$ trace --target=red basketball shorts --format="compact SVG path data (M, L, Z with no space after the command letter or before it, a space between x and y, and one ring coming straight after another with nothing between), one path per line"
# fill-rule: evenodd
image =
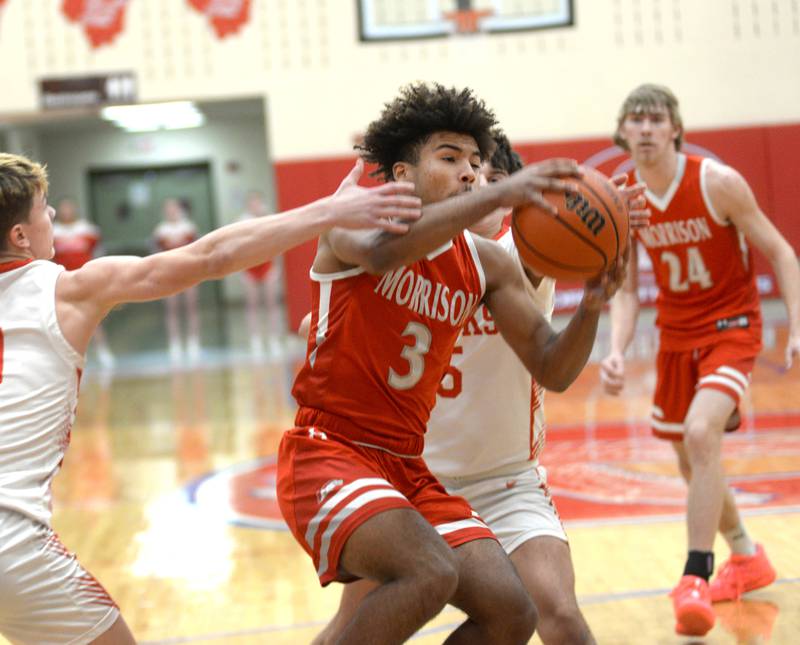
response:
M760 351L760 341L744 342L741 338L723 340L701 348L679 352L659 351L657 358L657 380L652 409L651 424L654 435L662 439L682 440L684 421L696 392L701 389L714 389L726 394L734 400L737 406L748 386L755 361Z
M401 457L381 450L358 445L319 426L309 428L296 428L285 433L279 448L277 491L281 512L295 538L312 558L322 586L334 581L347 581L353 578L339 574L339 560L342 548L353 531L372 516L391 509L402 508L416 509L453 548L476 539L497 538L463 498L449 495L428 469L421 457Z

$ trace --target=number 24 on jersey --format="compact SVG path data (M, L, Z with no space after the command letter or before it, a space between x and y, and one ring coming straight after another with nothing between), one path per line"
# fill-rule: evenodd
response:
M669 265L669 286L671 291L677 293L688 292L692 283L704 290L713 287L712 275L708 270L699 249L693 245L686 249L687 265L686 278L684 279L681 259L676 254L669 251L661 252L661 262Z

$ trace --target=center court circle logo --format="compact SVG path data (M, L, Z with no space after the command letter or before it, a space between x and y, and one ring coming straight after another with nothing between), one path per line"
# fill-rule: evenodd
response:
M546 461L547 482L563 521L590 520L601 523L628 518L660 517L683 513L686 491L685 485L675 470L672 450L662 442L651 438L594 440L558 438L558 428L553 428ZM800 441L795 431L777 430L738 433L726 439L724 455L731 470L729 481L741 506L747 509L800 506ZM287 531L276 500L277 459L274 455L234 465L199 478L184 488L188 499L204 516L223 522L256 529ZM338 478L326 482L317 493L320 504L343 484ZM792 428L797 426L797 417L789 419Z
M221 521L241 526L270 530L288 530L278 506L276 486L277 476L277 456L269 456L234 465L224 469L210 473L190 483L185 489L189 502L197 506L198 510Z

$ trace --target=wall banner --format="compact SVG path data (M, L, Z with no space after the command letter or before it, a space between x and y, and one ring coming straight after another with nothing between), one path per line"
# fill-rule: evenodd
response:
M219 39L235 34L249 21L251 0L188 0L189 5L207 17Z
M69 21L82 25L90 44L93 49L109 44L121 33L124 27L124 12L129 0L63 0L62 11Z

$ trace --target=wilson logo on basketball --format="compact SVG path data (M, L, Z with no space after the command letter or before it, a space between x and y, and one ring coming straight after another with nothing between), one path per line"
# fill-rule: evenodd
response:
M605 219L598 209L591 206L589 202L582 194L568 191L565 195L566 208L571 211L576 213L581 220L593 235L596 237L606 224Z

